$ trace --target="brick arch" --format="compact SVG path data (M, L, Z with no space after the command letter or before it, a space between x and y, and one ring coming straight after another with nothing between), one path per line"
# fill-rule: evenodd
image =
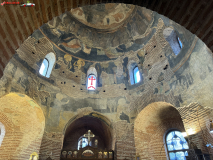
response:
M177 129L181 131L181 132L185 131L181 116L179 112L175 107L170 104L166 102L154 102L145 107L137 116L137 117L134 123L134 135L135 141L136 155L140 155L141 159L150 159L150 157L152 157L151 159L160 159L158 158L166 159L166 151L164 145L164 137L166 132L170 129Z
M75 8L87 5L92 5L102 3L121 3L132 4L147 8L165 16L178 23L183 26L194 34L196 34L212 51L213 49L213 40L212 36L213 32L213 15L212 13L213 1L201 1L197 0L193 1L189 0L178 0L174 2L170 0L145 0L141 1L131 0L74 0L37 0L33 2L36 4L35 7L18 7L14 5L1 7L0 14L0 78L3 74L3 71L10 59L15 53L15 51L24 41L30 35L43 24L51 20L52 18L60 15L66 11L68 11L72 8Z
M98 148L105 149L114 149L115 144L114 141L113 130L111 122L107 117L97 112L91 111L87 111L87 113L83 112L79 112L78 115L77 115L69 120L64 129L64 137L62 151L65 150L76 150L78 145L78 142L79 138L89 130L91 130L93 134L97 135L96 136L96 137L91 140L92 143L91 143L94 148L94 144L96 139L98 140Z
M39 153L40 147L45 125L45 118L42 110L32 99L27 96L23 94L15 93L10 93L0 98L0 121L5 127L5 135L2 144L0 148L0 157L4 159L29 159L31 154L31 153L35 152Z

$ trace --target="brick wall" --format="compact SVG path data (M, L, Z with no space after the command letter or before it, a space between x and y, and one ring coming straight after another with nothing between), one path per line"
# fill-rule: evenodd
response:
M114 131L114 135L115 149L114 148L115 154L115 159L120 160L126 159L131 160L133 160L135 157L135 150L134 133L133 124L127 123L127 121L123 121L118 121L113 124Z
M203 107L197 103L192 103L187 106L178 108L179 113L180 112L187 134L191 136L192 137L192 141L196 144L198 148L202 150L203 153L213 153L213 149L209 148L206 147L207 142L213 144L213 134L211 133L210 132L210 118L211 120L212 116L210 116L210 112L212 112L212 109Z
M31 153L35 152L39 153L39 149L40 147L44 129L44 122L45 122L43 113L40 107L31 99L25 95L19 94L12 93L0 98L0 121L5 127L5 135L1 146L0 153L0 159L4 160L8 159L17 160L29 159Z
M40 160L45 160L49 157L53 160L58 160L60 159L61 149L62 151L63 141L64 137L62 133L56 132L45 132L43 136L43 138L41 144L39 158L40 156Z
M182 121L179 112L173 107L169 104L164 102L157 102L149 104L145 109L144 109L139 113L135 121L134 128L135 145L136 151L136 156L140 155L140 159L159 159L166 160L166 151L164 145L164 137L166 132L170 129L177 129L183 132L184 130L183 122Z
M17 7L14 5L4 5L4 7L1 7L0 16L0 76L3 76L3 71L8 62L17 49L24 40L43 24L53 19L52 18L60 15L66 11L70 11L71 8L75 8L80 6L91 5L100 3L121 2L116 0L90 0L92 1L84 0L56 0L52 1L48 0L34 0L35 7ZM213 41L209 38L212 33L212 27L210 19L212 19L212 15L208 13L210 13L213 3L206 3L206 1L200 1L200 3L195 3L189 0L185 0L184 3L173 3L169 0L165 1L159 1L157 2L153 0L145 1L144 2L127 0L129 1L123 1L123 3L139 5L150 9L166 16L185 27L200 38L212 49L213 47ZM196 9L193 10L192 8L203 8L202 10ZM26 0L22 0L18 2L26 2ZM187 14L183 11L188 11Z

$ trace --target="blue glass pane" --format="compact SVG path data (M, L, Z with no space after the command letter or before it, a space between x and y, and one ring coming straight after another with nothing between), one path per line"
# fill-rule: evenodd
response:
M170 160L176 160L176 158L175 153L171 152L169 154Z
M185 139L181 133L182 132L176 131L171 131L170 133L169 131L169 135L168 133L166 139L167 147L168 151L173 151L178 150L189 149L187 141ZM171 152L169 153L170 159L171 160L186 160L185 156L189 156L188 155L187 151L182 151L178 152Z
M170 152L169 154L170 160L186 160L186 156L185 158L186 154L183 152L177 152L173 153L175 152Z
M178 36L178 40L180 47L181 49L182 47L182 43L180 39L179 38Z
M173 131L169 133L166 138L168 151L178 150L189 149L187 142L181 133L182 132L177 131Z
M137 66L134 70L134 83L136 83L140 82L141 78L140 77L140 73L138 68Z
M82 138L82 148L86 147L88 145L88 141L87 138ZM80 141L79 139L78 146L78 151L80 148ZM90 141L90 145L91 147L91 143Z
M48 67L49 65L47 59L44 59L40 68L39 72L42 76L46 76L47 70L48 72Z

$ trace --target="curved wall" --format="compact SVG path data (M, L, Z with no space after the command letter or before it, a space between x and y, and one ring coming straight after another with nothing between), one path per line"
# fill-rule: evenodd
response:
M17 52L5 68L4 75L0 81L0 95L2 96L10 92L18 92L26 94L34 100L42 107L46 120L45 137L53 140L57 136L61 138L56 144L62 145L63 135L63 129L70 119L75 116L80 112L95 111L101 113L111 120L114 126L114 134L117 143L117 147L123 146L122 140L129 139L130 143L129 146L134 146L134 136L132 132L134 120L138 113L142 110L149 104L153 102L164 101L169 103L178 108L189 104L192 102L197 102L204 106L212 107L212 89L213 85L211 81L213 77L212 70L213 68L212 53L201 40L181 26L161 15L141 7L136 7L130 16L131 17L126 19L125 25L112 32L107 32L91 28L79 22L75 19L67 12L44 25L40 29L35 31L17 50ZM168 27L172 27L184 45L177 57L173 52L169 44L165 39L163 35L163 30ZM39 69L44 58L50 51L56 55L56 62L49 79L39 75ZM98 87L96 91L90 92L86 90L86 78L88 67L95 67L98 75ZM128 66L128 62L136 62L143 77L143 81L134 85L130 85ZM127 132L119 132L119 130L124 130ZM136 153L133 151L132 156Z
M10 93L0 98L0 121L5 127L5 135L1 144L0 157L4 159L29 159L31 154L35 152L39 153L41 142L43 136L45 125L45 118L42 110L40 106L36 104L37 103L27 96L23 94L15 93Z

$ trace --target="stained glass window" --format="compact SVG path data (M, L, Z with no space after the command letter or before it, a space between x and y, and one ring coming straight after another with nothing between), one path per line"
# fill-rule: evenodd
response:
M96 88L96 76L94 75L89 75L87 81L87 89L90 90L95 90Z
M139 82L140 82L141 78L140 77L140 73L138 67L135 67L133 71L134 73L133 72L134 76L134 82L135 84Z
M83 143L82 144L82 148L86 147L88 145L88 141L87 138L81 138L78 142L78 151L80 148L80 143ZM91 146L91 141L89 145ZM82 141L83 142L81 142L81 141Z
M185 150L189 149L187 141L185 139L181 133L182 132L176 131L172 131L168 133L166 137L167 150L168 150L170 160L186 160L186 157L184 156L188 156L188 152Z

